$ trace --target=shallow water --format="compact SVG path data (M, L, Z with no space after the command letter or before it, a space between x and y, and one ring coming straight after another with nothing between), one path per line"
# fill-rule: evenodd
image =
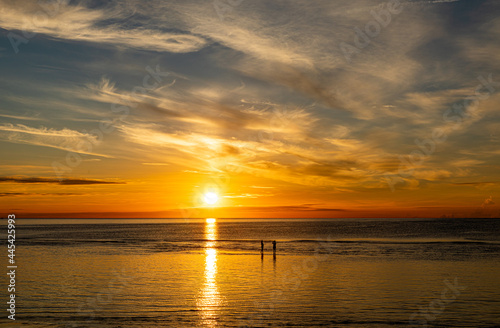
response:
M183 220L165 221L107 221L103 224L82 221L60 224L41 225L34 219L17 228L18 292L18 321L25 327L337 327L423 327L425 323L429 327L500 327L500 290L498 274L500 267L500 221L490 220L267 220L217 220L187 222ZM278 251L273 256L271 240L277 240ZM266 242L265 254L260 253L260 239Z

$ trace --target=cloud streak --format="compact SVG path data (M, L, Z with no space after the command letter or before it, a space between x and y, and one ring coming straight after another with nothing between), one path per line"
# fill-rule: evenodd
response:
M124 184L124 182L109 181L86 179L76 179L72 178L59 180L61 179L48 178L38 177L0 177L0 183L10 183L33 184L48 184L71 185L93 185L116 184Z
M198 36L187 33L176 33L164 31L143 26L135 27L127 26L125 22L133 13L128 12L125 8L117 4L101 9L90 9L82 5L69 5L62 1L58 1L42 7L41 2L29 0L22 3L6 0L1 0L0 5L0 27L9 30L23 31L27 33L44 34L54 38L74 41L95 43L105 45L110 45L157 51L165 51L177 53L182 53L196 51L204 47L208 44L207 40ZM118 23L107 23L111 19Z
M20 193L8 192L6 193L0 193L0 197L10 197L29 196L70 196L83 195L79 193Z
M80 148L83 143L89 143L96 144L97 140L96 136L80 132L65 128L60 130L43 127L37 128L30 127L22 124L15 124L5 123L0 125L0 139L11 142L27 144L54 148L84 154L107 158L111 158L112 156L106 155L84 150Z

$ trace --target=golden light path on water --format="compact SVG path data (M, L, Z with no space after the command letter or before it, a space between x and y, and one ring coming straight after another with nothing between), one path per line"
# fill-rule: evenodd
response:
M198 307L201 313L203 326L208 327L217 327L217 320L218 316L217 311L221 305L222 301L218 289L216 277L217 273L217 251L216 247L217 232L216 219L211 218L206 219L205 228L205 239L207 240L205 246L205 261L204 284L197 302Z

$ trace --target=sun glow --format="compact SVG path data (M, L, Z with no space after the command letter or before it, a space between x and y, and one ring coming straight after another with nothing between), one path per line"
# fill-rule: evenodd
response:
M217 202L219 198L218 195L214 192L207 192L206 194L205 192L203 199L205 203L209 205L213 205Z

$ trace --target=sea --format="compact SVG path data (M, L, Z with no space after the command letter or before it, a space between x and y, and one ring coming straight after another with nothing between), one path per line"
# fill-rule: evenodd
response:
M7 318L8 276L4 273L0 283L3 310L0 327L284 327L500 327L500 219L232 219L206 218L197 219L98 219L16 220L16 321ZM3 268L7 266L7 227L4 219L0 236L4 242Z

